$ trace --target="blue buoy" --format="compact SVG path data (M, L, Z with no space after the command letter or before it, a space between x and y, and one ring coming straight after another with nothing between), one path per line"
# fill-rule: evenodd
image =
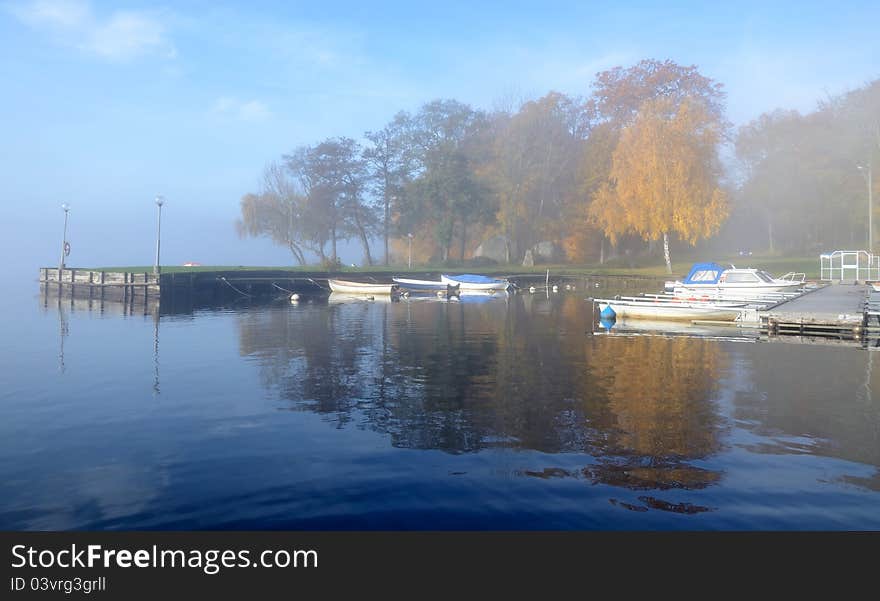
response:
M600 319L614 321L616 318L616 312L612 309L610 305L607 305L600 313Z
M611 330L615 324L615 320L611 319L612 320L606 319L600 319L599 323L602 328L607 331Z

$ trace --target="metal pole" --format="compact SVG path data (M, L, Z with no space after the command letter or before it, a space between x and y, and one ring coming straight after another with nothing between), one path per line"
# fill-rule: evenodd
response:
M156 203L158 208L157 227L157 232L156 255L154 267L154 275L160 275L160 249L161 227L161 214L162 206L164 203L164 198L161 196L156 196Z
M60 259L59 268L59 283L60 281L62 271L65 267L65 259L67 242L66 239L66 233L68 224L68 220L69 206L65 204L62 207L65 214L63 236Z
M408 265L408 266L411 270L412 264L412 240L413 236L412 233L408 233L409 244Z
M873 206L872 197L872 166L869 162L867 175L868 189L868 228L869 232L868 241L868 246L869 254L873 257L873 238L872 215L872 204Z

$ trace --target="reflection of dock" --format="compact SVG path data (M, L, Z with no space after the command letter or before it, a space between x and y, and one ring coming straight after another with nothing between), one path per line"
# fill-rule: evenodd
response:
M87 287L61 289L56 285L50 285L42 284L40 298L44 310L53 307L64 308L71 311L90 312L97 312L101 314L130 315L159 315L159 297L141 294L137 295L126 293L123 298L115 294L108 294L102 295L93 289L91 296Z
M860 338L865 332L865 303L869 287L865 285L831 284L758 312L757 316L762 326L770 334L827 335Z

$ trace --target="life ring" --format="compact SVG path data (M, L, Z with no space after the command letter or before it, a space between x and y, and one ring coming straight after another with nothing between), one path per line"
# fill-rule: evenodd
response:
M69 256L70 254L71 249L70 244L69 242L65 242L63 248L65 256Z

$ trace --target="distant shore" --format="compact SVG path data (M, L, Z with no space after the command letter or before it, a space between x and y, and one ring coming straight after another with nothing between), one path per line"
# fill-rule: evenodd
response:
M161 265L161 273L174 273L284 270L312 274L350 274L365 273L372 274L393 272L397 274L452 273L480 273L490 275L540 275L550 271L551 276L586 276L590 275L663 277L668 275L661 258L634 257L630 260L623 258L616 258L603 264L541 264L530 267L510 264L480 264L469 262L459 263L414 265L411 269L404 265L343 266L330 270L320 265L288 266L201 265L195 266ZM819 269L819 256L812 257L798 256L793 257L775 256L729 256L715 257L710 254L701 257L691 256L673 262L673 277L686 274L694 262L710 260L746 267L763 269L775 275L793 271L806 273L808 279L818 277ZM77 269L123 273L152 273L153 266L105 266L101 267L83 267Z

